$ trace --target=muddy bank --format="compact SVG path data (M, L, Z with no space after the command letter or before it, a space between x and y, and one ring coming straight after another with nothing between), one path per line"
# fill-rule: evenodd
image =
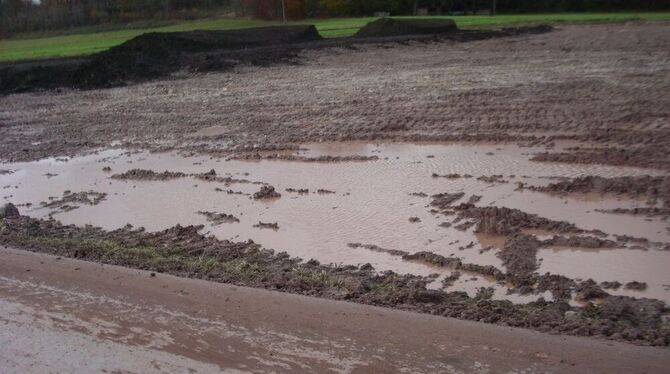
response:
M393 372L405 370L417 374L441 372L476 372L489 367L501 372L539 371L611 373L661 372L670 365L666 348L638 347L623 343L536 333L532 331L443 318L357 304L301 296L163 275L153 276L148 272L4 248L0 248L0 300L0 315L5 322L0 332L0 340L6 342L0 352L0 366L15 372L153 372L158 366L162 372L219 372L227 370L263 372L284 371L293 373L378 371ZM448 359L455 351L459 360ZM233 308L236 313L220 313ZM102 361L89 357L105 357Z
M564 276L548 273L540 274L537 254L540 249L554 246L574 248L606 249L620 247L630 240L619 237L617 242L601 238L605 234L597 230L583 230L568 222L552 220L515 209L491 206L487 207L478 207L470 203L453 204L465 194L455 194L443 193L432 196L431 211L435 214L456 215L454 223L467 220L469 226L475 226L475 233L497 236L504 236L504 244L496 256L501 259L505 272L493 266L485 266L463 263L459 258L447 257L428 252L419 252L402 256L404 260L414 261L419 260L432 265L486 276L507 284L509 293L534 294L550 291L555 301L566 302L571 300L574 294L576 299L583 302L618 302L620 296L613 296L606 292L604 288L614 289L620 287L619 282L606 282L600 285L590 279L584 280L574 280ZM526 232L539 230L554 235L548 239L540 239ZM627 289L644 290L647 284L643 286L638 282L631 282ZM448 285L452 279L445 279L444 283Z
M335 40L323 40L313 25L279 26L233 30L202 30L187 32L147 33L136 37L108 50L86 57L0 64L0 95L37 90L64 88L90 89L113 87L167 77L179 71L198 72L221 71L228 70L238 65L266 66L276 64L296 63L301 50L348 46L365 42L388 42L412 40L422 36L430 38L439 35L461 41L467 41L552 31L551 27L524 27L512 29L458 32L454 25L445 36L445 21L440 22L440 27L432 26L425 22L393 21L394 26L377 27L365 37L360 36Z
M0 221L0 243L29 250L93 261L228 283L383 306L492 323L529 328L540 331L600 337L661 346L670 344L670 327L668 323L668 310L663 302L647 299L635 299L628 297L605 297L600 304L589 303L583 308L576 308L563 301L551 302L543 300L522 305L490 299L483 294L473 299L463 292L447 292L425 288L429 278L407 275L400 275L390 271L379 274L368 264L357 266L323 265L314 260L305 262L282 253L275 253L252 242L235 242L217 239L199 234L196 226L177 226L160 232L150 233L129 227L109 232L96 228L62 225L56 221L40 220L23 216L16 218L6 218Z
M663 131L658 139L653 142L662 144L653 144L648 147L639 147L633 146L624 148L614 147L576 147L563 152L545 152L535 155L531 160L542 162L585 163L595 163L613 165L644 167L649 167L667 170L670 170L670 148L668 144L668 136L667 131ZM620 140L613 137L603 139L603 140L610 141L615 139ZM645 142L651 140L646 137Z
M525 186L523 187L536 191L562 194L579 193L589 193L622 195L632 198L637 198L641 197L646 198L649 204L655 204L660 201L665 208L670 207L670 177L666 176L642 176L632 177L628 176L615 178L607 178L596 176L585 176L569 180L551 183L546 186Z

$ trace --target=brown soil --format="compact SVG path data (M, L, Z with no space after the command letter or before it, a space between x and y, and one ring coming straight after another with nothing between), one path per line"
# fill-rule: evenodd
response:
M206 217L208 221L213 223L216 225L224 223L235 223L240 222L239 218L238 218L233 215L229 214L212 212L208 211L200 211L197 213Z
M258 224L252 226L260 229L264 229L279 230L279 226L277 222L265 222L259 221Z
M645 290L647 288L647 284L643 282L632 281L625 284L624 287L626 289L641 291Z
M164 77L181 69L204 70L222 70L235 65L225 60L235 56L247 63L264 64L271 63L273 58L283 62L295 54L288 47L285 52L271 47L316 41L322 39L314 26L279 26L236 30L202 31L159 33L145 33L110 49L85 58L46 62L22 63L0 69L0 93L4 93L60 87L90 88L123 85L129 82L135 82ZM244 50L266 47L265 54L256 54L245 56ZM228 52L226 56L215 56L218 52ZM243 50L230 56L230 52Z
M456 33L458 29L454 21L449 19L442 20L440 19L402 19L382 18L369 23L360 29L355 35L355 37L384 37L404 35L439 34L443 34Z
M76 209L81 205L96 205L107 198L107 194L105 193L97 192L93 191L72 193L71 191L65 191L62 197L58 198L50 198L50 202L43 202L40 204L44 207L54 209L59 209L63 211L68 211Z
M119 174L115 174L110 177L114 179L129 180L140 180L159 181L163 181L172 179L181 178L186 176L186 174L181 172L173 172L169 171L157 172L150 170L137 169L133 169L126 172Z
M151 233L129 227L109 232L96 228L64 225L52 220L39 220L23 216L18 218L6 218L0 221L0 244L69 257L216 281L370 304L393 307L440 315L570 334L597 336L625 340L643 344L670 345L670 328L665 317L669 311L662 301L614 296L605 297L599 304L588 303L584 308L571 307L566 301L547 302L543 300L522 305L504 301L468 297L465 292L447 292L425 288L430 277L402 275L389 271L379 274L368 264L360 266L324 266L314 260L302 262L283 253L275 253L252 242L232 242L204 236L197 231L202 227L188 226L177 226L161 232ZM438 261L436 256L422 254L416 256L429 261Z
M642 197L646 198L652 203L656 203L659 199L665 207L670 207L670 176L664 176L652 177L652 176L607 178L596 176L586 176L550 184L546 186L538 187L524 187L537 191L563 194L576 193L590 193L624 195L633 198Z
M281 197L281 194L277 192L273 186L261 186L260 190L253 194L253 198L256 199L276 199Z
M246 67L219 74L186 74L184 78L104 90L31 93L5 96L0 103L4 126L0 127L0 158L7 160L32 160L49 156L72 155L120 141L122 146L155 150L181 150L227 157L268 150L294 149L298 143L331 140L474 141L520 141L526 144L547 144L564 139L593 143L586 154L575 149L550 151L571 156L564 161L587 163L607 163L668 168L670 136L665 61L669 58L668 23L634 23L566 26L552 32L461 43L452 39L400 44L357 44L354 49L306 49L301 54L299 66ZM200 130L217 126L216 136L189 137ZM318 75L319 90L303 89L313 84ZM543 156L537 159L556 160L553 156ZM42 142L32 143L37 133ZM401 71L405 79L396 79Z
M669 23L629 23L622 25L565 26L555 32L485 40L484 36L418 39L400 44L370 40L346 49L325 43L335 48L290 48L281 53L301 53L299 66L239 67L224 73L183 73L182 79L161 80L120 88L13 94L1 99L0 158L7 160L33 160L48 156L72 155L116 144L130 148L251 160L272 159L307 162L379 161L375 156L295 156L280 152L297 150L302 142L339 141L514 141L551 148L535 160L644 166L670 170L670 111L665 62L670 58ZM355 246L455 270L467 277L477 274L509 284L513 292L527 295L550 291L554 300L541 299L524 305L491 298L491 289L484 289L476 296L426 288L433 278L374 271L370 263L359 266L323 265L274 252L252 242L231 242L201 235L199 226L177 226L153 234L130 227L108 232L90 227L64 226L52 220L39 220L13 214L0 221L0 243L25 249L185 276L500 324L568 334L592 336L663 346L670 344L670 330L667 305L658 300L610 295L605 289L617 289L615 282L600 284L549 273L539 274L538 249L566 245L579 248L612 248L622 243L638 243L638 238L620 236L617 243L575 225L504 207L477 206L479 195L452 192L434 195L428 209L439 215L456 217L448 225L506 238L497 254L506 269L474 264L428 252L413 253L360 244ZM555 193L590 192L646 197L651 202L661 200L667 209L667 178L585 178L557 182L537 189ZM262 185L256 198L279 197L273 186L211 171L197 174L136 170L137 179L157 180L189 176L205 182L253 184ZM479 180L492 184L504 183L507 177L492 174ZM524 231L531 229L548 231L552 238L543 240ZM463 176L435 174L444 183L458 183ZM578 147L552 149L562 141L587 143ZM72 202L94 201L96 197L76 195ZM569 303L573 293L585 304L578 307ZM256 227L278 229L278 224L259 222ZM260 50L235 52L250 58ZM228 218L215 212L203 212L208 217Z
M295 155L277 154L270 154L251 153L232 157L229 159L238 160L245 160L249 161L258 160L277 160L288 161L311 162L317 162L330 163L334 162L369 161L374 161L378 160L378 156L360 156L356 155L352 156L330 156L326 155L317 157L308 157Z
M7 203L0 207L0 219L7 218L15 218L20 216L20 213L18 209L14 204L10 203Z

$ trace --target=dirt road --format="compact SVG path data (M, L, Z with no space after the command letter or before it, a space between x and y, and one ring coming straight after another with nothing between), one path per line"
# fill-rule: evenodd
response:
M264 372L445 372L449 373L466 372L489 373L508 372L662 373L670 364L667 350L580 338L547 335L528 331L366 306L186 279L134 270L2 248L0 252L0 343L0 365L5 373L89 371L116 372Z

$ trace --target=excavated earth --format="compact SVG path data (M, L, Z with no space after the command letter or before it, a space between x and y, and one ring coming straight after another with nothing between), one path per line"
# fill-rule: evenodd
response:
M74 88L6 94L0 102L0 177L4 207L0 225L0 245L189 277L552 332L620 340L643 345L670 346L670 278L651 268L667 260L670 247L669 210L670 198L670 22L633 22L474 33L461 32L450 36L398 39L376 34L362 42L298 41L289 48L293 64L255 64L241 58L224 69L181 69L181 62L147 80L130 78L133 85L96 89L128 83L125 78ZM618 267L632 257L643 260Z
M329 140L375 140L442 141L467 140L509 141L550 145L559 138L582 142L564 150L548 150L534 156L538 160L670 168L670 136L667 124L670 86L668 23L631 23L611 25L563 26L551 32L466 42L447 39L383 43L353 44L343 48L304 49L298 56L299 65L280 65L265 67L243 65L221 74L177 73L180 78L104 90L67 90L8 95L0 100L0 158L7 160L32 160L52 156L70 155L114 144L156 150L172 149L223 156L252 154L259 151L278 152L296 148L298 143Z

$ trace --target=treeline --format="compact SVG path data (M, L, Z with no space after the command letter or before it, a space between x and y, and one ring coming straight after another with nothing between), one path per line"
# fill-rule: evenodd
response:
M372 15L379 12L387 12L392 15L431 14L475 14L488 11L495 7L498 13L575 12L598 11L647 11L670 10L670 0L11 0L10 0L0 0L0 36L7 36L18 33L114 23L176 19L191 19L224 14L265 19L297 19L317 17L332 17Z

